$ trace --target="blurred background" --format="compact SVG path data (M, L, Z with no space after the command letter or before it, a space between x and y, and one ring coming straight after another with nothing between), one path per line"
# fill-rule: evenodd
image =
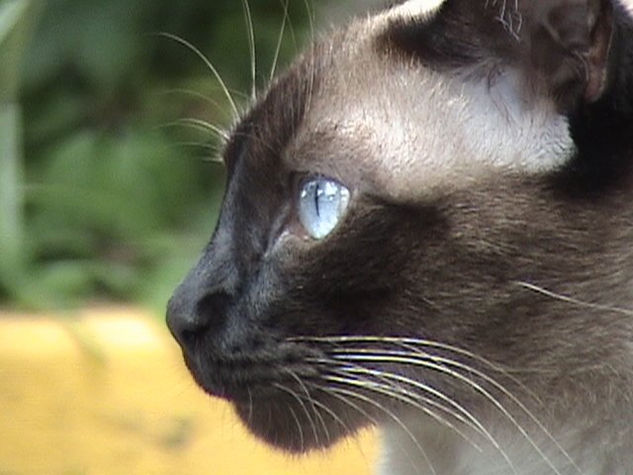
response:
M226 406L202 395L184 369L178 349L166 332L163 320L166 301L210 237L216 221L225 178L223 167L216 162L222 148L216 129L230 126L234 118L225 91L212 69L216 69L240 110L246 109L252 85L249 21L253 22L258 91L264 88L274 67L280 71L312 36L312 24L338 23L353 10L377 2L320 0L251 0L248 9L239 0L0 0L0 442L0 474L167 473L310 473L310 466L272 454L245 434ZM350 454L345 450L338 456L330 453L311 467L319 473L363 473L369 465L365 456L360 457L362 468L349 472Z
M0 217L0 305L29 309L66 308L97 300L141 303L161 311L169 294L200 251L213 229L224 182L223 168L214 161L220 152L218 138L210 126L227 127L231 122L231 109L219 83L198 53L182 43L187 40L215 65L242 110L251 88L249 29L239 0L194 0L182 3L165 0L54 0L49 2L29 0L3 0L0 9L0 97L2 101L2 144ZM256 37L258 89L265 84L274 60L284 15L283 3L278 0L252 2L250 7ZM303 1L290 1L278 61L281 68L304 42L309 30L308 11ZM182 42L162 36L162 32L181 38Z

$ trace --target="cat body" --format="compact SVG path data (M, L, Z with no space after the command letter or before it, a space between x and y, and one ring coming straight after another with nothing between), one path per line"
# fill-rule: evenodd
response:
M409 1L359 20L316 42L275 82L234 128L224 154L229 178L218 227L200 260L169 301L168 322L194 378L207 393L230 400L249 429L269 443L289 451L302 452L325 447L367 425L379 425L384 437L384 456L379 471L386 475L431 474L633 474L633 95L633 21L623 5L612 0L496 0Z

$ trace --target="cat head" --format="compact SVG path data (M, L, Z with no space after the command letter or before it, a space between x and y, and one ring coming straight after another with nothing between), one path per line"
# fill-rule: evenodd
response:
M466 406L476 399L469 385L427 355L483 372L484 361L502 362L512 367L545 369L557 377L587 365L600 355L615 361L625 342L605 329L629 323L630 316L606 309L630 301L631 270L625 270L621 261L630 218L631 98L619 93L624 76L623 8L610 0L493 1L489 0L410 0L343 28L316 42L270 88L234 128L224 154L228 178L219 224L201 258L170 300L167 320L194 378L208 393L229 399L252 431L273 444L296 452L326 445L361 426L390 418L411 397L384 382L405 378L434 388Z

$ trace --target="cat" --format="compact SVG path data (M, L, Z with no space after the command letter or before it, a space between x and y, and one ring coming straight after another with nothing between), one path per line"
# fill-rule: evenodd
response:
M234 127L223 154L228 176L219 223L201 259L170 298L166 319L194 379L208 394L231 401L244 424L262 440L291 453L322 449L366 426L378 425L384 438L380 474L633 474L633 21L624 4L614 0L408 0L355 20L315 42L275 80Z

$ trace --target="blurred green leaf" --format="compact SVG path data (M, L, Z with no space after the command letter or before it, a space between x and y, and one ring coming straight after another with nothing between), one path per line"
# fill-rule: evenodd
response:
M20 262L7 260L3 251L0 267L0 299L7 299L11 304L32 307L61 307L96 299L130 300L161 308L175 286L195 260L213 230L225 179L223 169L204 160L217 154L219 141L215 135L172 125L182 118L194 118L221 126L232 125L233 117L220 87L201 59L179 43L155 35L165 31L186 39L208 56L238 98L249 94L251 83L248 37L241 4L232 0L176 2L169 0L59 0L0 0L0 92L15 101L0 111L0 153L12 162L0 164L1 234L9 236L2 245L12 242ZM257 43L258 82L261 87L269 74L283 15L283 4L278 0L251 2ZM280 65L296 51L296 39L306 32L305 2L289 2L292 25L283 44ZM27 42L36 17L40 16L32 41ZM26 151L21 161L21 137Z
M0 103L0 257L0 284L10 282L16 272L20 272L23 260L22 238L23 239L22 224L21 167L22 167L20 151L20 117L18 105L12 102Z
M25 49L27 48L31 32L40 11L42 2L35 0L4 0L0 5L0 103L14 101L17 97L20 75L20 69Z
M3 289L14 288L24 270L25 257L23 246L22 171L22 144L21 109L17 100L20 66L24 50L26 49L30 31L39 10L39 3L26 0L5 0L0 6L0 257L0 296Z

